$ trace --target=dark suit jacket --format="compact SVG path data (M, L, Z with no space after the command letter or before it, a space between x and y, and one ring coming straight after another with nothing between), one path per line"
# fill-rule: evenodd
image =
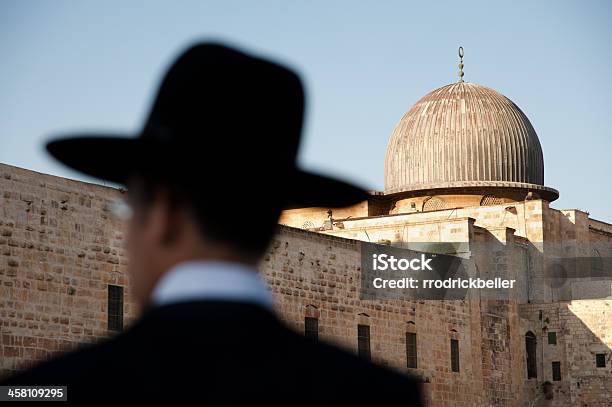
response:
M86 405L96 402L113 402L117 405L129 402L176 405L335 405L389 405L420 406L418 383L405 376L363 361L356 356L332 346L311 341L287 328L269 311L261 307L244 303L215 301L199 301L173 304L150 309L127 331L113 338L64 355L5 380L1 385L68 385L68 400L71 404Z

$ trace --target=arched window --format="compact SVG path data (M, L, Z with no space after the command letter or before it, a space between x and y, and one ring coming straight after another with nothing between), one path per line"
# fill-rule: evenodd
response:
M370 326L369 315L361 312L358 316L357 339L358 337L358 355L362 358L366 360L371 360L370 335Z
M304 336L309 339L313 341L318 341L318 335L319 331L318 322L318 318L312 317L305 317L304 326Z
M530 331L528 331L525 336L526 361L527 365L527 379L537 378L537 361L536 357L537 341L535 334Z
M123 331L124 301L124 290L122 286L112 285L108 285L108 303L107 307L108 311L108 329L114 331Z
M415 369L418 367L417 346L417 338L416 327L414 321L408 321L406 329L406 353L407 367Z
M319 331L319 318L320 314L318 308L312 304L308 304L305 308L304 331L305 337L310 339L314 341L318 341Z
M358 355L362 358L366 360L371 360L370 337L370 326L366 325L358 324Z
M456 329L450 329L450 352L451 372L459 372L460 370L459 342L459 337Z

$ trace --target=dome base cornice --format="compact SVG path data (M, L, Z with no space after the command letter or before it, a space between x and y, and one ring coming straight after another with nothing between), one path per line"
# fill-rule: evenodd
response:
M537 184L517 182L495 181L454 181L452 182L447 182L419 184L412 185L400 188L386 189L383 193L385 197L394 197L404 195L416 196L435 195L444 190L465 190L508 189L525 191L525 194L532 192L536 194L540 198L550 202L559 198L559 192L555 189Z

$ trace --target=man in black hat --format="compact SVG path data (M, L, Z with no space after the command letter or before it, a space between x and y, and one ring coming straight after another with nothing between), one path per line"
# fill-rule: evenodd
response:
M343 207L364 200L367 192L354 186L300 169L295 162L301 133L304 97L300 79L289 69L218 44L198 44L184 52L166 73L145 126L135 139L113 135L82 135L54 140L47 145L49 152L63 163L86 174L128 186L127 252L133 293L143 309L143 314L127 331L111 339L62 356L8 379L3 385L68 385L68 402L137 401L150 402L199 401L213 405L236 405L249 403L339 405L394 402L420 406L418 387L412 379L368 363L333 346L314 343L285 327L273 313L271 295L255 270L272 237L282 208L293 206Z

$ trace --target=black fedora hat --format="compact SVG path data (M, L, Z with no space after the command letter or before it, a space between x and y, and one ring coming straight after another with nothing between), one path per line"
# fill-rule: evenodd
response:
M348 183L301 169L297 166L296 159L301 135L304 106L304 93L300 79L292 70L277 64L217 43L200 43L191 47L181 54L165 75L143 129L136 137L116 134L79 134L52 140L47 145L48 151L61 162L83 173L108 181L123 184L135 173L161 175L171 180L186 179L199 184L203 189L227 195L237 190L250 193L265 193L268 199L282 200L284 207L314 206L327 207L347 206L367 199L367 191Z

